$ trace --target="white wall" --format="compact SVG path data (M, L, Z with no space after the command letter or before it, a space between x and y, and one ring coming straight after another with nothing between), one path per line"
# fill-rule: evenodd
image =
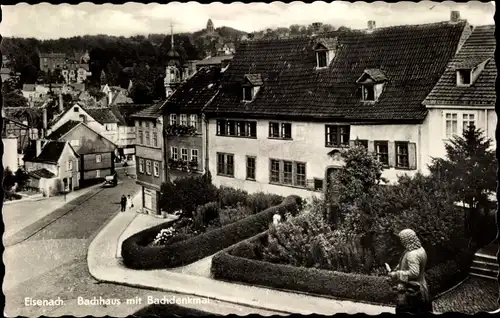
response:
M448 112L453 113L457 113L458 117L458 132L462 133L462 115L465 113L470 114L474 114L476 119L476 127L482 130L487 137L491 139L492 149L496 148L495 130L497 122L497 118L494 108L489 109L476 107L467 108L461 107L446 106L448 107L430 108L427 117L423 124L423 131L426 131L422 151L424 172L428 173L427 165L431 163L431 157L438 157L443 158L446 156L445 145L448 141L445 128L445 114Z
M3 161L3 165L4 169L9 168L14 174L18 169L18 147L17 138L2 138L2 142L4 146Z
M71 120L76 121L82 121L79 115L85 115L87 119L86 123L89 127L97 132L100 132L105 130L104 126L102 125L89 115L83 108L76 104L72 108L67 111L55 124L50 127L49 134L56 130L67 122ZM78 107L78 112L74 111L74 107Z
M327 154L335 148L325 147L325 123L292 122L292 140L284 140L268 139L269 120L259 120L257 126L257 139L248 138L216 136L216 119L209 119L209 167L215 184L241 188L250 192L262 191L276 193L284 195L295 194L305 197L318 194L307 189L269 184L270 158L306 162L306 179L310 180L314 178L325 179L326 169L330 167L340 167L343 163L333 159ZM403 141L413 142L417 144L417 169L419 165L418 155L420 140L420 125L357 125L351 127L351 141L357 138L372 140ZM217 175L217 152L234 154L234 166L235 174L234 178ZM256 157L256 181L246 181L246 155ZM393 168L385 170L383 176L394 182L398 174L413 174L418 170L397 170Z

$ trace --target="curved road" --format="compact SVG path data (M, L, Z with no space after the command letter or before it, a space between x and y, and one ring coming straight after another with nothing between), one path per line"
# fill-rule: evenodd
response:
M127 316L147 305L146 301L148 296L173 299L187 298L186 296L170 293L140 289L112 284L101 284L94 280L88 271L86 255L89 244L102 227L119 209L119 200L122 194L133 194L140 190L133 179L121 176L122 183L114 188L104 189L36 233L25 233L29 238L5 249L3 258L6 270L3 286L6 302L4 316L53 316L66 315L81 316L86 315L101 316L106 315L115 316ZM227 313L248 314L256 311L252 309L211 300L207 303L191 305L188 307L219 313ZM105 304L84 305L78 302L79 297L86 299L100 298L105 299L121 299L121 305ZM39 306L29 304L30 300L55 300L59 298L65 303L52 306ZM135 298L143 299L141 303L125 304L126 299Z

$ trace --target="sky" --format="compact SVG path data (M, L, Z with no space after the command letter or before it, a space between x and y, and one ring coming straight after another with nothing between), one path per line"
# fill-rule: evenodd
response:
M130 2L120 5L107 4L101 5L85 2L75 5L62 4L56 5L45 3L30 5L23 3L15 5L2 5L2 20L0 24L0 35L8 37L32 37L40 39L50 39L86 35L105 34L119 36L145 35L153 33L170 33L170 24L173 24L174 32L192 32L204 29L209 18L214 22L215 27L226 26L248 32L278 27L287 27L293 24L309 24L313 22L319 22L331 24L337 27L344 26L357 29L366 28L368 20L375 20L377 27L408 24L422 24L449 20L451 10L459 11L462 18L467 19L471 25L494 24L495 2L482 2L474 1L457 3L449 1L441 2L423 1L418 3L408 2L388 3L380 1L374 3L356 2L352 3L339 1L331 3L321 2L305 3L297 1L289 3L277 2L244 4L240 2L225 4L218 2L203 4L191 1L186 3L173 2L166 4L143 4Z

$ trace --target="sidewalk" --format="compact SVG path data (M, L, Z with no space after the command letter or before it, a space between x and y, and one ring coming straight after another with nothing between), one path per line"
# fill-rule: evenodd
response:
M155 289L209 298L252 307L286 313L292 313L309 314L313 313L329 315L337 313L364 313L373 315L385 312L394 313L394 307L374 305L349 301L345 301L269 289L214 280L210 278L196 275L188 275L176 272L179 269L167 270L137 270L129 269L121 265L121 259L116 257L119 250L118 246L126 235L131 235L133 231L127 230L138 216L136 213L120 213L106 225L90 244L87 257L89 271L93 277L102 282L109 282L143 288ZM206 259L198 262L205 263Z
M5 230L3 235L4 243L7 241L12 241L12 238L18 233L38 222L42 220L63 207L67 204L72 203L71 201L82 197L99 189L100 184L86 188L77 190L76 190L66 195L66 200L63 195L59 196L41 198L36 200L22 200L11 202L10 204L2 206L2 214Z

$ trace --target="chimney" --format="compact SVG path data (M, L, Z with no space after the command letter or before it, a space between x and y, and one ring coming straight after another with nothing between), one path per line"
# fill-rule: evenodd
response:
M368 27L368 31L373 31L376 27L376 22L373 20L369 20L367 25Z
M451 11L450 17L450 21L454 23L459 21L460 19L460 11Z
M38 157L40 155L43 148L43 141L40 139L38 139L34 142L36 142L36 157Z
M61 113L64 112L64 106L62 94L60 92L59 97L59 110Z

